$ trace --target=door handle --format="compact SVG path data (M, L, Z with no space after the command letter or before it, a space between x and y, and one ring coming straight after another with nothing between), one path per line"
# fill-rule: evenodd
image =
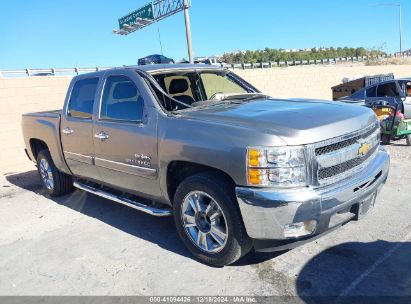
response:
M104 141L108 139L109 139L109 135L106 132L102 131L97 133L93 136L96 138L102 140L100 141Z
M74 133L74 130L69 127L67 127L63 129L62 132L63 134L70 135Z

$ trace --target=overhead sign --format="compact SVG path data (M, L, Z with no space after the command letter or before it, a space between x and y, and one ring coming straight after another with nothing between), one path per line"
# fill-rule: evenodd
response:
M151 3L144 6L139 9L134 11L118 20L120 29L121 29L125 28L128 24L128 26L133 25L138 23L138 20L154 20L154 16L153 7L152 3Z
M152 24L172 15L189 8L191 5L191 0L152 0L150 3L140 8L123 17L118 19L119 25L119 29L114 29L113 32L114 34L123 35L127 35L131 33L141 29Z

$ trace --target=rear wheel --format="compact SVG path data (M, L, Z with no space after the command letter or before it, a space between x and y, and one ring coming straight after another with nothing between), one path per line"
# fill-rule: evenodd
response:
M179 186L176 192L173 206L174 210L174 218L178 232L185 245L192 254L205 263L215 266L224 266L233 263L249 252L252 246L252 242L246 232L235 196L233 186L225 179L214 173L204 173L186 178Z
M59 171L55 165L48 150L43 150L38 153L37 159L37 168L43 184L47 192L51 196L60 196L69 193L72 189L72 180L71 176Z
M409 135L406 135L406 142L407 146L411 146L411 134L407 134Z
M382 134L381 136L381 140L382 144L387 145L391 144L390 143L391 137L389 134Z

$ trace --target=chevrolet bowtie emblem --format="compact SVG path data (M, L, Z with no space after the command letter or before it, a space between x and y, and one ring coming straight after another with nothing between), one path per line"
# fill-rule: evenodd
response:
M361 156L365 156L368 152L370 148L370 145L367 143L362 143L358 151L358 155Z

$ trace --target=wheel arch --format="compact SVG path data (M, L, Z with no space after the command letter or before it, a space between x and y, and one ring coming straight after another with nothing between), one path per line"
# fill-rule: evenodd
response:
M173 204L174 196L177 188L182 181L188 177L193 175L207 172L211 172L217 174L221 177L228 181L234 190L235 184L233 179L230 175L223 171L219 169L209 166L193 162L185 161L171 161L167 167L166 181L167 193L170 203Z
M49 150L48 146L44 141L37 138L32 138L29 140L31 152L34 158L34 161L37 160L38 155L40 151L45 150Z

